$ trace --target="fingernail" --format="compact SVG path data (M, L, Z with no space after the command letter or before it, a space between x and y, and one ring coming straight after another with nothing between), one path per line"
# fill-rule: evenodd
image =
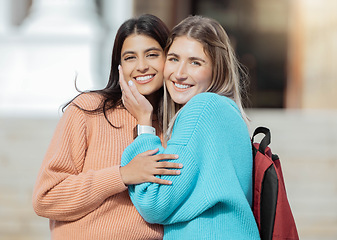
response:
M180 157L177 155L175 155L176 160L178 158Z
M179 168L182 168L183 166L183 164L179 164Z
M178 170L177 169L176 174L180 174L181 172L182 171Z
M118 70L120 70L120 65L118 65Z
M169 181L168 184L172 184L172 181Z
M130 79L128 82L129 87L130 86L134 85L133 84L133 83Z

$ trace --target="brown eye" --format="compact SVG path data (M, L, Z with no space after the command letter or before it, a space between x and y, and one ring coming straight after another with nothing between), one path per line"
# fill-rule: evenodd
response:
M151 53L146 56L148 57L155 58L159 56L159 54L157 53Z
M128 61L136 58L133 56L128 56L124 58L124 61Z

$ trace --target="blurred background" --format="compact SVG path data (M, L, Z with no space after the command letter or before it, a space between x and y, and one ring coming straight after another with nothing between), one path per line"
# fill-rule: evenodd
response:
M272 150L280 156L289 199L301 239L308 240L328 240L337 239L337 63L337 0L135 0L0 0L0 240L44 240L50 238L48 220L37 216L31 207L31 195L39 168L61 114L60 107L76 95L74 81L77 74L77 87L82 90L104 88L108 78L113 41L118 27L128 18L145 13L157 14L170 28L189 15L199 14L217 19L228 32L240 60L249 70L250 77L248 111L251 121L250 131L261 125L269 127L272 132Z

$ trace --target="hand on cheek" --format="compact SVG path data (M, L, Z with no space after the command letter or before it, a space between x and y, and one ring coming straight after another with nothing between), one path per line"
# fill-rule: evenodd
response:
M130 80L129 79L128 83L124 80L123 70L120 64L119 69L120 84L122 91L122 101L127 110L137 119L138 123L138 124L152 126L152 116L153 108L149 101L142 95L139 92L137 88L134 83Z

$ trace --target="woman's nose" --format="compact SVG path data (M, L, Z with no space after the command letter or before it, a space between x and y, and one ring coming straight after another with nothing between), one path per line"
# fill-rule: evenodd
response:
M176 74L176 79L182 81L187 79L187 75L185 63L183 62L181 63L180 63L177 69Z
M139 59L137 66L137 70L140 72L146 72L149 68L149 67L146 61L142 59Z

